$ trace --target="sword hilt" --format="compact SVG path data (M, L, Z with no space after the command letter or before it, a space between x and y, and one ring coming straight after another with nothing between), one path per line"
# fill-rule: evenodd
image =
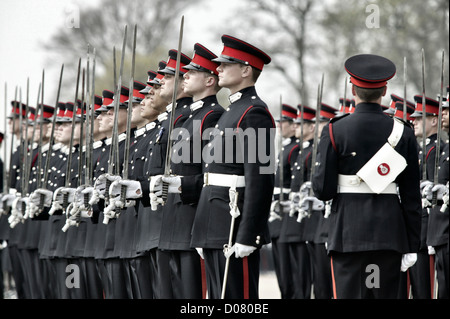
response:
M127 187L126 185L121 185L121 194L120 198L121 202L125 204L126 197Z
M432 193L432 207L435 207L437 204L437 191L436 191Z
M109 189L111 185L111 181L108 179L106 179L105 188L105 203L107 207L109 204L109 200L110 198L109 193Z
M41 212L43 210L44 206L45 195L44 194L40 194L40 200L39 205L38 209L39 208L38 212Z
M168 193L169 183L163 182L162 183L162 198L164 203L166 202L168 197Z
M85 193L87 194L84 194L84 204L85 208L88 208L89 206L89 194Z
M67 208L69 204L68 201L69 195L68 193L64 193L63 196L63 210L65 211Z

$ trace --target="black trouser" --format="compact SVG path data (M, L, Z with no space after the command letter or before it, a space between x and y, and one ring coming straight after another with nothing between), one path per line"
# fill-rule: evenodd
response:
M280 243L278 238L272 238L272 253L274 264L275 271L277 278L278 284L281 294L281 299L293 299L294 291L291 265L289 261L289 247L287 243Z
M438 299L449 299L449 257L448 242L447 244L434 247L436 253L435 256L435 260L437 272L438 290Z
M314 294L315 299L330 299L333 297L332 290L331 267L330 258L328 255L324 244L308 243L307 245L312 262L313 274L313 278Z
M230 260L225 295L225 299L258 299L259 279L259 273L260 251L257 249L247 257L243 258L236 258L234 254L228 259ZM205 260L206 275L209 299L220 299L221 295L226 259L222 249L203 249Z
M310 299L311 297L312 274L311 271L311 261L308 250L306 242L299 242L297 243L289 243L289 262L291 263L292 273L292 279L294 290L293 299Z
M432 299L431 283L434 278L430 278L430 257L428 253L427 249L417 252L417 260L415 264L409 268L410 285L411 285L413 299Z
M344 253L331 251L331 267L333 283L333 293L335 299L397 299L400 281L400 270L402 254L394 251L380 251L354 252Z
M191 251L171 250L172 251L167 251L169 255L170 275L171 280L172 294L175 299L202 299L202 281L201 264L200 260L201 258L195 250Z
M150 256L149 254L145 254L145 255L133 258L121 259L125 266L127 286L128 284L131 288L132 298L135 299L154 299L153 286L153 281L155 276L154 271L152 267Z

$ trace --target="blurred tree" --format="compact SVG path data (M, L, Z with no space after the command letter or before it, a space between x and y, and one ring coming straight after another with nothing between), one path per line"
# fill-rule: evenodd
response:
M344 78L348 76L343 67L345 59L352 55L360 53L371 53L385 56L393 60L397 67L397 76L389 83L389 92L395 90L399 95L403 95L403 58L407 57L408 99L412 99L413 95L421 92L421 48L425 48L426 68L426 85L427 95L434 98L439 88L442 49L446 52L446 66L448 66L449 34L449 0L443 0L378 0L370 1L351 0L347 1L329 0L320 2L309 0L246 0L241 2L240 17L236 18L236 11L229 20L236 33L262 49L272 57L272 62L268 65L267 70L276 71L284 78L285 83L276 82L276 85L289 85L301 101L314 107L316 95L315 89L320 80L321 74L325 73L324 94L324 102L337 107L338 98L342 97L344 89ZM446 72L446 83L448 83L448 72ZM351 95L349 85L347 95Z
M354 0L346 1L333 0L324 9L323 19L319 20L327 45L320 46L324 56L328 58L322 61L326 64L326 74L332 84L337 82L343 96L343 79L347 75L342 66L345 59L349 56L360 53L372 53L382 55L391 59L397 65L397 76L389 83L389 92L403 96L403 59L407 58L407 98L413 101L413 96L422 92L421 48L425 49L425 64L426 94L434 99L440 88L441 54L445 50L446 64L448 68L449 36L449 0L432 0L428 1L412 0L390 0L367 2ZM370 20L372 14L379 14L379 25L371 25ZM445 83L448 83L448 72L445 72ZM377 7L368 7L375 4Z
M64 85L62 96L72 97L74 89L73 83L76 76L76 66L79 57L83 57L83 67L86 63L87 43L96 50L96 91L101 94L102 89L113 89L113 47L116 48L116 65L118 73L120 62L124 26L128 25L124 73L121 82L128 87L131 64L131 55L134 24L137 24L136 66L134 79L145 82L147 78L146 70L157 69L159 61L167 58L169 38L177 39L181 14L189 6L194 5L202 0L183 1L173 0L155 0L151 1L139 0L126 1L116 0L102 0L98 7L92 7L80 8L79 27L60 27L50 40L42 45L49 51L49 59L53 59L55 56L64 57L65 64Z

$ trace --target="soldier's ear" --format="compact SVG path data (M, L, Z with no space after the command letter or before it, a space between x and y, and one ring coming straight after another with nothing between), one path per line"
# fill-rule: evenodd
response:
M384 89L382 96L385 96L387 91L387 86L385 86Z
M352 84L352 95L355 96L356 96L355 86Z

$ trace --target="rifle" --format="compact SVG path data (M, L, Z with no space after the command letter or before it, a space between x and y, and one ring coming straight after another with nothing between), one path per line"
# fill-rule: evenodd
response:
M172 97L172 110L169 117L168 138L165 161L164 178L170 176L170 167L172 151L172 146L171 137L173 129L175 117L176 104L176 100L178 88L179 76L180 70L181 52L183 36L184 16L182 16L181 21L179 35L178 47L176 63L175 78L174 87ZM168 193L168 183L162 182L162 197L164 204L167 199Z

